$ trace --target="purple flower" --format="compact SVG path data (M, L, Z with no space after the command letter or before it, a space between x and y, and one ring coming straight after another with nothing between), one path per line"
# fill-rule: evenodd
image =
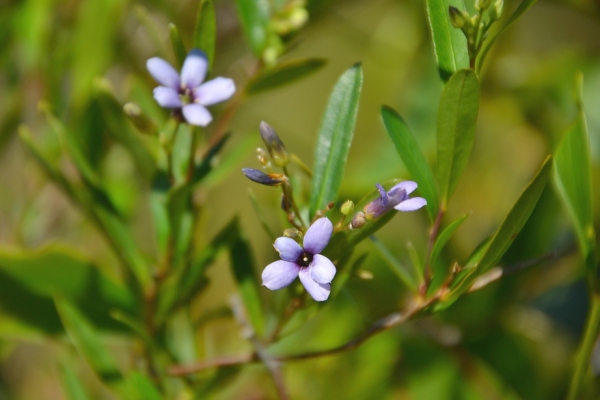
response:
M235 93L234 81L228 78L218 77L203 84L208 68L208 61L206 55L198 49L193 49L188 54L183 64L180 75L167 61L157 57L153 57L147 61L147 69L157 82L163 85L154 88L154 97L161 107L172 109L180 109L185 119L190 125L207 126L212 120L212 116L205 107L227 100Z
M424 206L428 203L424 198L420 197L409 198L408 195L414 191L417 187L417 183L410 181L404 181L392 187L387 193L385 190L379 183L375 184L380 193L380 197L366 205L364 209L365 214L370 218L376 218L393 208L400 211L414 211Z
M279 237L274 244L275 249L279 252L281 259L270 264L265 268L262 274L263 285L272 290L278 290L291 284L297 276L313 299L317 301L325 301L330 295L330 283L336 273L336 268L328 258L319 254L327 245L333 232L333 225L328 218L324 217L314 222L309 228L305 234L302 247L293 239L286 237Z

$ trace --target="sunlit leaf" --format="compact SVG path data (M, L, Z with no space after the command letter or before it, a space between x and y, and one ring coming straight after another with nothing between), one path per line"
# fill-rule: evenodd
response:
M209 68L212 67L214 59L216 35L216 19L214 6L211 0L201 0L198 6L198 9L194 31L194 41L193 39L194 48L197 48L201 50L206 54L209 61Z
M140 373L136 372L131 372L127 378L127 382L131 391L133 395L132 399L137 400L160 400L164 398L157 389L152 383L150 379L146 376Z
M272 68L265 71L248 83L246 91L250 94L254 94L276 88L293 82L311 74L319 70L326 64L326 60L322 58L310 58L307 59L281 63Z
M62 383L62 386L66 393L69 400L87 400L91 398L87 393L83 385L81 380L72 368L70 364L65 362L61 364L60 369L60 375Z
M360 65L355 65L342 75L335 86L330 96L326 110L322 121L316 146L310 202L310 215L313 216L317 210L324 208L330 202L336 200L343 176L348 154L353 136L362 84L362 70Z
M450 223L438 234L431 252L430 259L430 263L434 268L434 275L441 273L447 273L447 270L436 272L435 267L437 263L437 260L443 249L456 230L458 229L470 214L469 214L464 214Z
M467 41L461 30L453 27L450 22L449 13L449 6L453 6L461 10L465 10L464 0L427 0L426 2L429 21L436 58L440 75L445 82L456 72L461 69L469 67L469 59L467 45Z
M268 0L235 0L235 2L242 27L252 50L255 55L260 55L266 46L267 36L267 27L269 16L269 4Z
M433 173L418 144L406 123L399 114L390 107L384 106L381 111L383 121L387 132L395 146L396 150L411 176L418 184L418 189L421 194L427 201L427 209L431 219L435 220L438 210L439 195L436 181Z
M485 60L487 54L496 40L518 19L520 18L523 13L528 10L531 6L535 4L537 0L523 0L508 20L504 22L500 30L492 37L486 40L484 43L483 49L480 53L477 59L476 64L476 70L478 73L481 69Z
M595 271L595 258L594 254L595 244L595 232L593 222L591 163L590 158L589 138L581 93L583 77L578 75L577 99L578 113L575 123L568 131L555 152L555 182L561 197L567 208L572 219L582 253L584 257L588 271Z
M437 121L437 175L442 204L441 208L446 209L448 199L456 187L468 160L473 144L479 106L480 90L477 76L470 70L460 70L453 75L447 83L441 97Z

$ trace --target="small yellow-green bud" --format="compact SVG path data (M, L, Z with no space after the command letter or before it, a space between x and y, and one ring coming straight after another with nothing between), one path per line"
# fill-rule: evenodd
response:
M478 10L484 10L490 7L491 1L492 0L476 0L475 3L475 8Z
M266 151L265 150L261 148L257 148L257 158L260 164L264 166L266 166L269 162Z
M456 8L450 5L449 10L449 15L451 23L452 24L454 28L460 29L464 27L466 22L465 17L464 17L462 12Z
M489 13L490 18L492 21L496 21L500 19L502 15L503 9L503 0L496 0Z
M294 239L298 237L299 236L299 232L297 229L291 228L287 228L289 229L285 229L282 236Z
M138 105L131 102L127 102L123 107L124 112L127 117L141 133L151 134L155 134L157 129L155 123L151 119L146 116Z
M354 211L354 204L352 201L348 200L341 206L341 210L342 214L346 216L350 214Z
M260 129L259 129L261 137L266 146L269 153L272 159L273 164L280 167L285 167L289 162L289 155L286 150L285 146L273 128L263 121L260 125Z

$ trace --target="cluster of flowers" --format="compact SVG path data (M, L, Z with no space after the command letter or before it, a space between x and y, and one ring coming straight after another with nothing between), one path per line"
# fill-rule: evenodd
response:
M162 85L154 89L154 99L163 107L172 110L189 124L206 127L213 119L206 107L229 99L235 92L235 85L232 79L219 77L204 83L208 68L207 56L201 51L194 48L187 56L183 64L180 75L167 61L157 57L147 60L147 67L152 76ZM302 246L293 238L285 236L276 239L274 246L282 259L269 264L262 273L263 285L272 290L278 290L288 286L298 277L306 290L315 301L324 301L329 297L331 290L331 283L336 273L336 268L330 259L320 254L328 245L334 230L332 222L326 216L315 220L304 233ZM403 181L387 191L378 182L376 186L381 196L365 206L364 211L356 214L364 221L378 218L392 209L403 211L411 211L419 209L426 205L426 200L421 197L408 198L417 187L417 183L410 181ZM276 166L285 166L289 160L283 144L273 129L263 122L260 127L261 135ZM247 168L242 171L250 179L263 185L278 186L285 182L286 176L279 174L266 174L258 170Z

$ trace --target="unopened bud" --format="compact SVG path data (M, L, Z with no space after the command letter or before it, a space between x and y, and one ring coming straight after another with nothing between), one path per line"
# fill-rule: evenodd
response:
M243 168L242 170L245 176L252 181L263 185L270 186L278 186L282 184L286 179L283 174L266 174L259 170L254 169L250 168Z
M489 13L490 19L492 21L496 21L500 19L502 15L503 9L503 0L496 0Z
M260 164L264 166L266 166L269 162L268 157L267 159L267 154L265 150L261 148L257 148L257 158Z
M460 29L464 27L466 22L465 18L462 12L458 9L450 5L449 10L449 16L451 23L454 28Z
M289 197L284 194L282 194L281 205L282 210L286 212L289 212L292 208L292 204L289 198Z
M131 102L127 102L123 107L124 112L127 117L141 133L150 134L155 134L157 129L155 123L143 113L141 109L137 104Z
M289 228L284 230L283 235L285 237L291 238L293 239L298 237L299 236L299 232L297 229L291 228Z
M280 167L285 167L289 162L289 155L285 148L285 146L273 128L263 121L260 125L260 134L262 139L265 144L274 164Z
M341 210L342 214L346 216L350 214L354 211L354 204L352 201L348 200L341 206Z
M475 8L478 10L484 10L490 7L491 1L492 0L476 0L475 3Z
M354 215L354 216L351 223L352 228L360 228L365 225L366 221L367 223L367 218L363 212L359 212Z

